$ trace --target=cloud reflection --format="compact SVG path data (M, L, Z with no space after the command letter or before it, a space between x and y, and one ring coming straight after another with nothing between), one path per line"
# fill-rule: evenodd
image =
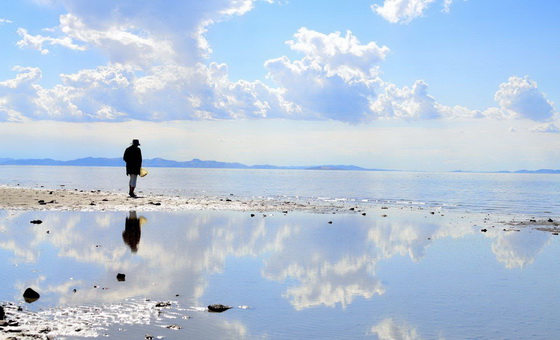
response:
M371 328L371 332L375 335L381 340L416 340L421 339L416 330L416 329L410 326L403 323L399 323L391 318L387 318Z
M439 240L464 237L479 232L478 228L467 222L452 225L408 217L372 219L356 215L334 216L334 224L327 224L324 215L295 214L253 218L244 213L218 212L147 212L149 220L132 212L125 216L121 213L40 212L44 223L40 225L29 225L29 220L37 218L37 212L28 212L3 217L0 248L10 254L12 263L33 263L40 271L42 291L55 294L60 304L113 303L129 298L148 297L156 299L168 299L177 295L184 297L194 306L204 306L208 288L212 285L212 275L226 272L227 259L258 258L262 260L261 274L263 279L285 283L283 295L296 310L320 306L345 308L358 298L369 299L382 294L387 290L377 272L380 262L399 256L409 257L414 263L422 261L428 248ZM484 235L495 239L492 249L497 259L508 268L524 267L532 263L540 251L548 244L549 234L536 232L532 233L498 232ZM21 275L17 268L5 266L7 277ZM117 282L116 273L126 273L126 282Z

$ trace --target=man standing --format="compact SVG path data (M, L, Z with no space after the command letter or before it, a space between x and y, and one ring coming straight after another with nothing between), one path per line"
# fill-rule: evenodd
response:
M140 148L139 149L140 144L138 139L134 139L131 146L126 149L124 153L123 159L126 163L126 173L130 176L129 185L129 196L134 198L137 197L134 192L138 176L140 173L142 162L142 156Z

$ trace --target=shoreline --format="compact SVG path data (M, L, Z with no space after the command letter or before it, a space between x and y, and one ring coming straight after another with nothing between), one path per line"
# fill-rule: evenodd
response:
M100 190L58 189L0 186L0 210L13 211L71 211L78 212L159 211L164 212L187 211L203 211L208 210L265 213L281 212L285 214L289 212L300 212L318 214L362 214L373 213L378 217L385 218L389 209L391 215L398 214L416 213L425 217L433 215L440 216L446 216L452 219L462 219L468 216L470 221L474 225L480 225L483 231L485 226L496 224L512 230L519 228L530 228L541 231L556 234L560 233L560 218L555 218L524 214L499 213L495 214L480 212L452 210L445 210L438 208L419 206L388 206L380 204L363 204L359 202L307 202L285 199L272 199L229 196L224 198L220 197L190 197L155 195L145 195L140 191L138 198L131 198L126 193L105 192Z

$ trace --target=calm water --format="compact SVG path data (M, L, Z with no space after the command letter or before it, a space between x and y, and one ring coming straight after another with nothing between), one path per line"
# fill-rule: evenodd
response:
M397 172L362 172L340 171L198 169L150 168L148 177L139 179L138 190L148 194L157 194L187 196L227 196L231 194L242 197L297 198L304 200L342 200L369 203L425 205L480 212L549 215L560 216L560 175L524 174L419 173ZM66 188L95 189L126 192L128 183L124 168L100 167L45 167L23 166L0 166L0 184L55 188L64 184Z
M389 208L387 219L374 216L294 213L251 217L248 213L207 211L137 213L143 222L136 230L126 226L127 212L0 212L0 301L13 301L36 313L42 326L52 326L51 320L58 314L57 324L79 325L84 333L118 339L143 339L146 334L172 339L360 339L554 339L560 334L557 313L560 308L560 269L557 264L560 253L560 239L552 234L526 229L516 232L506 232L496 228L484 233L470 222L416 212L399 217ZM23 302L22 291L31 286L41 294L41 298L30 304ZM204 307L215 302L236 307L221 314L205 312ZM155 301L170 301L173 305L158 312L145 298ZM120 283L116 278L117 273L124 273L127 279ZM42 225L29 224L31 219L43 219ZM171 325L181 326L179 330L166 329ZM88 330L87 322L95 326Z
M27 327L56 327L70 339L79 339L73 329L80 327L80 334L117 339L144 339L147 334L166 339L548 339L557 338L560 330L556 312L560 309L560 266L560 236L530 228L515 228L483 220L487 213L533 215L541 219L559 216L559 175L481 174L175 169L154 168L146 178L140 179L139 187L144 193L189 196L288 198L312 201L342 200L362 203L368 215L352 214L269 213L252 216L247 212L210 211L136 212L90 212L0 211L0 303L22 306L27 316L19 321ZM125 192L128 181L122 168L40 167L0 167L0 185L78 189L96 189ZM41 299L27 304L21 295L28 286L40 292ZM205 306L218 303L235 307L223 313L208 313ZM422 208L427 206L442 207L435 215L428 209L400 209L404 206ZM156 302L171 302L169 307L156 307ZM118 272L126 274L126 281L117 281ZM29 223L40 218L42 225Z

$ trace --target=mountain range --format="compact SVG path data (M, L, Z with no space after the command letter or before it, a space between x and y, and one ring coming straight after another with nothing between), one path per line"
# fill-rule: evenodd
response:
M182 168L199 168L242 169L284 169L307 170L342 170L365 171L394 171L383 169L367 169L352 165L332 165L310 166L285 166L263 165L246 165L241 163L229 162L223 162L208 160L193 159L189 161L177 161L160 158L155 158L151 159L143 159L143 167L159 167ZM87 157L73 160L63 161L51 159L22 159L0 158L0 165L24 165L57 166L110 166L119 167L125 164L122 158L99 158Z
M193 159L189 161L177 161L160 158L155 158L151 159L143 159L143 167L194 168L240 169L274 169L297 170L335 170L358 171L398 171L400 170L380 169L372 169L364 168L352 165L331 165L309 166L285 166L263 165L246 165L241 163L231 162L224 162L208 160ZM101 158L88 157L79 159L64 161L49 159L22 159L0 158L0 165L24 165L47 166L110 166L115 167L124 166L124 161L120 158ZM549 169L529 170L524 169L515 171L495 171L487 173L522 173L545 174L560 174L560 170ZM467 171L457 170L451 172L460 173L470 173L474 171Z

